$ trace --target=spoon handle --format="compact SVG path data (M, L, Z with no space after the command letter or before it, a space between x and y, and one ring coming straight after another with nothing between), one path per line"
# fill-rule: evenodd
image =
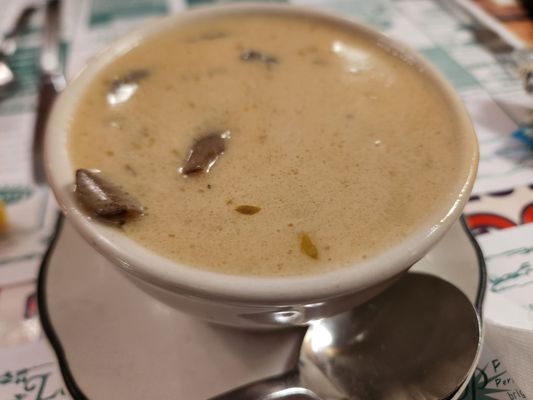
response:
M306 400L321 400L318 396L302 384L298 368L283 374L245 385L233 390L211 398L210 400L270 400L288 398L295 400L297 399Z

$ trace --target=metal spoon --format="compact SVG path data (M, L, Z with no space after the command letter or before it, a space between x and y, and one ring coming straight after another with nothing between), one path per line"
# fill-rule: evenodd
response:
M0 91L1 91L11 85L14 81L14 76L12 71L7 62L7 58L16 51L18 39L27 25L30 18L36 9L34 6L28 6L23 9L19 15L13 27L4 37L0 44Z
M280 376L253 383L216 397L211 400L246 400L297 399L334 400L347 399L442 400L454 395L474 369L481 342L481 325L477 312L465 294L453 285L435 276L418 273L410 273L405 275L393 286L369 302L353 310L334 317L322 319L310 325L304 338L297 368Z
M39 61L40 74L36 113L34 128L34 137L32 150L34 183L39 184L46 183L43 148L44 144L44 136L49 115L56 98L66 85L66 81L60 55L61 39L61 20L62 0L47 0L45 6L43 30Z

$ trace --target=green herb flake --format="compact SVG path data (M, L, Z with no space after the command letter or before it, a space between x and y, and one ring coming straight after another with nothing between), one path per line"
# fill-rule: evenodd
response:
M304 232L301 236L301 240L300 247L302 253L314 259L318 259L318 251L316 247L309 236L305 233Z
M241 205L235 208L235 210L242 214L249 215L253 215L259 212L261 209L260 207L249 205Z

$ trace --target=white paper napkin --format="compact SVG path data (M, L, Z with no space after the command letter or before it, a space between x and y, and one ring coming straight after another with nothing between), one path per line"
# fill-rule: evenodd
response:
M508 371L527 398L533 398L533 310L528 310L522 307L500 295L488 293L486 301L485 329L486 341L499 357L501 362L507 366Z

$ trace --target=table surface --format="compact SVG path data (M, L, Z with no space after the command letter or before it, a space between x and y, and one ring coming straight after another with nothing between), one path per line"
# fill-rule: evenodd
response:
M533 291L527 289L533 282L533 246L533 151L520 139L530 118L532 99L524 93L520 80L475 40L471 32L432 0L289 0L294 4L302 4L338 13L367 23L414 48L436 65L455 87L470 114L478 135L481 156L478 177L470 200L465 210L466 219L484 254L489 274L487 300L504 300L510 304L505 316L523 323L533 312ZM0 399L21 399L68 398L55 357L40 328L36 302L35 283L41 261L53 234L58 209L48 188L32 183L30 159L38 82L38 58L43 11L36 14L24 35L19 50L8 60L20 82L0 103L0 199L7 207L8 229L0 238ZM193 6L210 3L215 0L82 0L64 2L62 25L64 64L68 77L72 77L92 55L110 41L153 17L181 11ZM488 342L465 399L523 399L527 398L513 381L513 365L504 365ZM502 24L533 45L533 26L515 10L494 11L494 1L475 0L499 18ZM5 32L22 6L31 0L10 1L0 0L0 32ZM487 306L486 315L497 320L503 316Z

